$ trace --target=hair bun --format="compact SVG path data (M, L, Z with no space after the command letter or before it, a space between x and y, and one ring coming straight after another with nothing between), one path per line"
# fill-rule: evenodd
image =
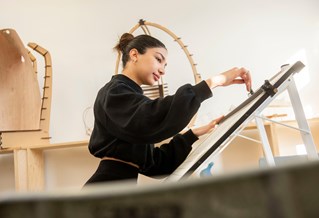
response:
M122 51L120 52L124 53L126 48L130 41L131 42L134 38L134 36L132 34L128 33L124 33L121 37L118 44L115 47L115 49L118 51Z

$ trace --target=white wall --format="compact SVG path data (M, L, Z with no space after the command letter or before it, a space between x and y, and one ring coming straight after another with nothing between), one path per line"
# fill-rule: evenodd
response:
M303 60L308 67L299 75L298 84L302 100L309 111L309 116L319 115L319 102L312 95L318 92L317 83L319 75L319 0L287 0L275 1L247 0L239 1L233 0L217 1L167 0L157 1L137 0L133 1L71 0L42 1L38 0L21 1L15 0L1 0L0 15L0 29L13 28L17 31L24 43L35 42L49 50L52 56L53 66L53 96L51 118L51 129L52 143L89 139L85 133L82 117L84 109L93 104L98 89L109 80L114 71L116 56L112 49L121 34L129 30L142 18L148 21L163 25L179 36L188 47L198 65L198 70L204 78L228 69L234 66L244 66L251 71L254 81L253 87L257 88L267 79L278 71L281 65L297 58ZM189 64L181 50L170 38L154 29L154 36L158 36L162 41L168 45L169 56L166 80L172 93L177 87L187 82L193 82ZM228 87L214 90L214 97L203 104L200 114L199 120L206 116L216 116L220 114L225 114L232 105L237 105L248 96L243 86ZM0 163L4 159L0 156Z

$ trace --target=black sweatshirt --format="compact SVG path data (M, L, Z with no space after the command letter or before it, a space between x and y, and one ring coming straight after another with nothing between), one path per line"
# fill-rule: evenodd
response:
M191 130L183 134L177 134L185 128L200 107L200 103L213 95L205 80L194 86L187 84L179 88L176 92L176 94L152 100L143 95L141 87L132 80L124 75L120 74L113 77L98 93L94 106L94 112L95 120L94 127L89 144L89 151L95 156L100 158L105 157L112 157L137 164L140 168L140 173L148 176L168 174L172 173L185 159L191 150L193 143L198 139ZM174 136L170 142L159 147L154 147L154 143L160 142Z

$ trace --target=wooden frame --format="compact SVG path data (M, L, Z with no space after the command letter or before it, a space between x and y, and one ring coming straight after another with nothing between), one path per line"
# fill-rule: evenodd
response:
M39 128L40 109L41 101L37 77L33 72L33 68L27 51L17 33L12 29L5 29L0 31L0 108L0 132L11 131L38 130Z
M51 104L52 90L52 66L50 53L45 49L35 43L29 43L28 46L43 56L45 61L45 72L43 88L43 93L41 101L40 111L40 115L37 121L38 125L39 125L37 129L31 130L26 129L24 131L20 129L10 131L2 132L2 148L19 147L29 145L42 144L49 144L49 140L50 138L49 134L50 120ZM29 56L33 64L33 69L36 74L37 71L37 65L36 60L33 55L29 51Z
M44 57L45 65L45 70L42 99L40 93L37 77L37 61L33 54L25 48L17 33L12 29L6 29L0 31L0 45L1 49L0 56L0 87L2 87L1 94L6 97L1 99L0 109L1 119L0 138L0 153L8 153L13 152L14 158L15 180L16 191L36 191L43 190L44 186L44 162L42 149L32 149L33 146L40 146L44 148L50 144L49 140L50 138L49 133L52 90L52 66L50 53L45 49L35 43L29 43L28 46ZM20 114L14 111L20 109ZM14 95L10 95L13 89ZM14 119L4 119L8 117ZM12 106L11 101L15 103Z
M202 79L201 80L201 75L197 72L196 65L197 65L194 61L192 57L193 55L188 51L187 46L182 42L181 37L176 36L173 32L166 28L158 24L146 21L141 19L138 24L135 25L128 33L133 34L139 27L143 30L146 35L151 35L150 30L149 32L148 26L151 26L161 30L165 32L175 40L181 47L188 59L190 63L192 70L194 76L195 84L198 84ZM121 54L119 51L118 53L115 70L115 74L118 74L119 65L121 58Z

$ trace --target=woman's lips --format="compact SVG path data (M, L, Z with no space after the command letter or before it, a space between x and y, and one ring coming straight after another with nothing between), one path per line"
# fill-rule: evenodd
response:
M155 81L158 81L160 78L160 76L154 73L153 73Z

